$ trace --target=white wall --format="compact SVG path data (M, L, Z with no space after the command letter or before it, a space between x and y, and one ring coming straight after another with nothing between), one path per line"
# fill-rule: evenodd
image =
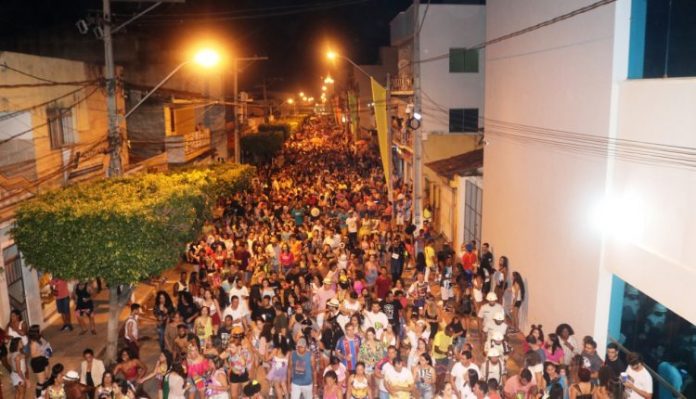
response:
M490 123L494 120L607 137L609 133L612 80L614 5L608 5L559 23L486 47L485 127L486 131L483 220L483 240L491 243L496 257L507 255L513 270L519 271L527 282L528 314L522 316L529 323L542 323L549 331L562 322L569 322L580 336L595 333L596 309L609 305L597 301L598 291L601 238L587 223L587 207L603 195L606 175L606 159L533 142L512 139L500 133L517 134L522 128ZM592 0L488 0L486 14L487 39L491 39L543 21L592 3Z
M422 129L427 132L449 132L449 108L479 108L479 116L483 115L484 109L483 95L484 91L484 67L485 50L479 53L479 73L449 73L449 57L420 64L420 71L422 95L421 100L423 115ZM449 53L449 48L458 48L469 47L484 41L486 32L486 7L473 5L435 5L431 4L427 12L420 36L420 58L424 59ZM420 12L422 17L428 5L423 5Z
M619 160L615 166L613 175L612 194L619 198L635 199L635 204L630 206L638 213L630 216L640 220L639 228L627 241L611 237L607 244L605 262L608 268L626 281L696 325L696 307L693 300L685 300L685 294L691 293L696 285L696 208L696 169L645 163L628 162ZM628 80L621 84L619 99L618 138L694 148L696 144L696 78L679 79Z

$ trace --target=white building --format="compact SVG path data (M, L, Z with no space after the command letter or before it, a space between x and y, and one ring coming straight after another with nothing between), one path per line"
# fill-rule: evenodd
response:
M481 117L484 111L484 65L485 51L468 50L485 40L486 7L482 5L442 4L421 4L417 10L412 6L397 15L391 22L391 46L398 48L398 75L391 80L392 115L396 117L392 122L392 132L394 147L394 165L396 172L408 182L412 181L413 149L413 131L408 121L413 117L415 94L419 94L422 118L419 129L423 137L423 165L469 152L476 149L480 140ZM435 227L458 246L463 235L464 220L451 221L451 216L458 214L455 198L463 198L463 193L452 193L452 188L458 185L448 176L439 175L432 169L423 167L423 202L430 204L433 208ZM419 43L418 64L413 64L414 32L418 33ZM414 80L419 88L419 93L414 93ZM443 203L442 198L451 200Z
M564 321L573 325L577 336L594 335L601 352L611 336L626 342L630 349L645 350L635 346L637 331L629 325L642 319L648 326L653 309L641 309L635 318L627 301L659 302L673 312L667 318L693 331L687 324L696 322L696 307L690 293L696 285L696 189L696 83L694 66L683 68L685 59L654 59L657 42L649 36L656 32L645 28L660 16L651 12L642 0L618 0L553 24L486 46L485 160L483 222L483 240L491 242L496 256L508 255L512 269L520 272L526 282L528 295L522 310L524 328L532 323L542 323L548 331ZM487 41L590 5L595 0L488 0L487 5ZM647 79L654 71L653 67L667 64L685 78ZM662 328L652 346L671 345L668 340L682 339ZM674 35L695 32L676 16L672 28ZM694 342L687 340L682 347L694 354Z

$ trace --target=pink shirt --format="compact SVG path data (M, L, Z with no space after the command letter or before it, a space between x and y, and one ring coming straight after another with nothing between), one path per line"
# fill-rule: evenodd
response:
M335 291L328 289L323 285L320 289L318 289L314 297L314 301L316 305L318 310L324 311L326 307L326 303L335 296Z
M558 348L552 353L550 350L550 348L544 347L544 352L546 356L546 360L557 364L561 364L564 358L564 352L562 348Z
M508 395L515 397L516 394L520 393L524 393L525 398L530 388L536 385L531 382L525 385L522 385L520 379L519 375L515 375L514 377L508 378L504 386L504 392Z

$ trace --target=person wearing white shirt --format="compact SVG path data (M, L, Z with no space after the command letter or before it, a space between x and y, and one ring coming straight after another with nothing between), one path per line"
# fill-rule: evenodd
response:
M229 294L230 304L232 301L232 297L237 296L240 302L240 306L247 310L249 309L248 305L249 291L247 287L243 283L242 278L237 278L234 285L229 289Z
M396 358L393 362L393 367L385 368L384 373L384 378L385 386L390 395L390 399L408 399L414 396L415 382L412 372L405 366L400 358Z
M375 330L376 337L378 340L382 338L382 334L386 328L390 328L388 319L385 313L382 312L380 306L379 302L374 301L371 306L371 311L365 310L363 313L365 317L363 323L363 330L366 330L371 327Z
M232 296L231 301L229 306L224 310L222 318L224 320L228 315L232 317L233 324L242 324L246 325L248 321L247 319L250 314L248 310L240 304L239 296Z
M503 307L497 301L497 295L493 292L489 292L486 296L487 303L483 304L480 308L477 315L481 324L483 333L487 334L491 328L491 326L495 324L494 320L494 316L499 313L504 313Z
M653 395L653 384L652 377L643 364L642 356L637 353L632 353L628 355L627 362L629 365L626 370L626 379L622 374L622 380L628 395L626 399L651 399Z
M450 372L450 381L459 397L463 399L467 397L467 395L472 393L472 388L468 386L468 370L475 370L480 376L480 371L477 365L472 362L473 354L469 351L463 351L460 355L457 363L455 363Z

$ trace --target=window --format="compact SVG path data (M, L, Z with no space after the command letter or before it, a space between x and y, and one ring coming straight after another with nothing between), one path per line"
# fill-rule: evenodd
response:
M50 139L52 149L60 148L68 144L74 144L74 131L72 113L71 109L57 108L51 108L47 110L47 115Z
M449 109L449 132L477 132L478 130L479 109Z
M449 54L449 73L478 73L479 71L478 50L461 48L451 48Z
M172 107L168 107L169 115L170 131L173 135L176 131L176 115L175 111Z
M482 189L472 182L467 180L465 188L464 233L464 242L468 242L474 240L481 242L482 207Z

